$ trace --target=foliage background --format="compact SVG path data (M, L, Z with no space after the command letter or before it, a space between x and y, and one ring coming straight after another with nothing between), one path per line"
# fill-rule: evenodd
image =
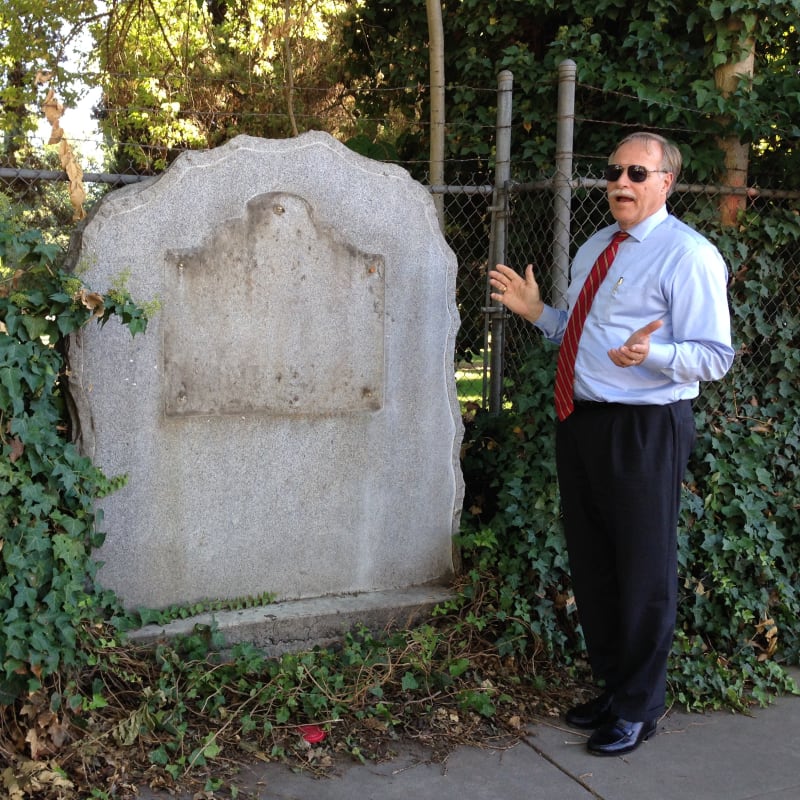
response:
M3 622L0 746L5 757L54 757L73 779L101 793L116 780L108 760L80 748L82 732L91 729L171 782L198 772L212 789L214 761L239 738L255 739L276 756L288 753L286 735L312 718L350 723L331 745L359 757L362 732L448 727L447 720L483 733L482 721L506 722L523 692L533 693L551 712L566 704L587 676L560 528L550 404L554 352L541 342L516 340L509 355L519 366L507 388L508 410L499 416L469 408L463 465L468 487L460 543L464 566L458 601L428 625L383 641L356 631L339 653L316 653L268 663L246 647L222 660L212 630L151 655L131 651L114 599L94 585L91 552L99 538L92 499L117 485L70 448L61 393L63 338L76 326L90 323L94 310L78 299L91 291L57 269L71 227L68 205L56 185L3 175L0 202L4 379L0 381L0 410ZM0 7L0 168L55 168L58 160L33 138L46 84L68 105L88 82L104 91L95 113L105 137L104 168L143 176L159 172L186 149L212 147L240 132L280 138L308 128L326 129L366 155L400 162L423 180L427 169L429 97L425 1L385 2L169 2L14 0ZM447 183L491 184L496 73L510 68L516 77L512 154L516 182L552 175L555 155L556 65L566 56L578 62L577 175L594 174L618 137L632 127L649 127L676 140L685 154L687 182L718 182L726 175L721 140L732 135L749 145L748 185L798 190L799 2L759 2L583 0L449 0L443 4L446 42ZM781 665L798 663L798 441L799 220L797 200L748 199L735 226L721 226L715 198L678 211L717 243L730 265L737 361L727 380L704 387L697 414L701 436L687 475L680 535L680 622L669 678L672 698L688 708L744 707L790 687ZM486 207L457 199L450 199L446 237L459 249L463 280L482 294L489 223ZM715 70L740 56L749 36L756 42L755 76L727 95L716 85ZM119 288L102 307L141 327L147 314ZM532 200L537 229L523 244L538 255L549 233L549 202ZM70 62L66 54L82 30L93 37L86 62ZM601 224L601 202L580 206L582 230ZM480 348L480 323L470 326L470 352ZM49 85L32 79L42 70L53 72ZM436 712L450 702L444 723Z
M429 89L426 0L389 3L366 0L349 4L336 0L257 0L244 4L230 0L205 0L177 5L166 0L62 3L58 0L12 0L0 10L0 118L6 159L13 164L32 154L26 136L36 121L30 112L41 102L47 86L55 86L65 106L90 87L103 89L95 112L108 143L108 170L151 174L172 161L183 149L215 146L239 133L278 138L307 129L323 129L374 154L424 166L429 144ZM800 94L797 60L800 1L770 2L768 14L757 0L714 1L656 0L645 5L629 0L448 0L442 3L445 43L448 182L457 183L456 175L484 171L491 165L495 78L502 68L514 72L517 97L512 145L516 180L552 172L555 153L554 121L557 64L565 58L575 59L583 92L575 132L580 169L605 157L624 126L651 126L668 133L689 153L688 181L716 181L724 171L718 139L733 136L751 145L750 184L798 188L796 107ZM755 46L754 76L728 95L717 85L716 70L740 57L751 43ZM42 71L53 75L51 84L36 84L34 76Z

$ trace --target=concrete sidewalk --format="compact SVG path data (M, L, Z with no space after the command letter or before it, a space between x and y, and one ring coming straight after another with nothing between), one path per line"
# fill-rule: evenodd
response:
M749 716L720 712L704 715L671 711L659 724L658 734L626 757L598 758L585 751L586 732L572 730L558 720L542 719L531 725L524 740L506 749L458 747L444 763L430 763L423 749L403 744L396 758L387 763L360 765L351 761L339 762L333 776L319 779L281 764L258 764L240 773L235 785L263 800L492 800L800 800L800 696L781 696L770 707L753 710ZM141 790L141 800L161 800L169 795Z

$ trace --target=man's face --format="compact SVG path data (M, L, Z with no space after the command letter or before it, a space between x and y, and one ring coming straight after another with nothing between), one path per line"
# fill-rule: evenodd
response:
M630 141L620 146L609 159L609 163L627 167L635 164L644 167L648 170L647 178L642 182L635 182L630 178L627 168L617 180L608 182L607 190L609 203L612 214L622 230L627 230L651 215L665 204L668 190L673 178L672 173L657 172L661 167L662 152L659 143Z

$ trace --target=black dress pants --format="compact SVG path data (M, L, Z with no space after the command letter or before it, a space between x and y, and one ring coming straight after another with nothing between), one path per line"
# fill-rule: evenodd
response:
M677 529L682 481L695 437L695 425L690 401L686 400L662 406L607 403L578 403L573 414L557 426L557 466L572 581L580 620L593 673L615 695L611 712L632 722L659 718L665 710L666 671L675 628L677 593Z

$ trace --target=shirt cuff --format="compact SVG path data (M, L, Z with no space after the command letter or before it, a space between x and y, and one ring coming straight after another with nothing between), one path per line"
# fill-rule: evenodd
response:
M558 310L548 305L545 305L539 318L533 323L544 335L547 339L556 340L561 320L560 315Z
M673 343L652 343L651 341L649 352L644 364L645 367L654 370L662 370L671 366L676 354L676 345Z

